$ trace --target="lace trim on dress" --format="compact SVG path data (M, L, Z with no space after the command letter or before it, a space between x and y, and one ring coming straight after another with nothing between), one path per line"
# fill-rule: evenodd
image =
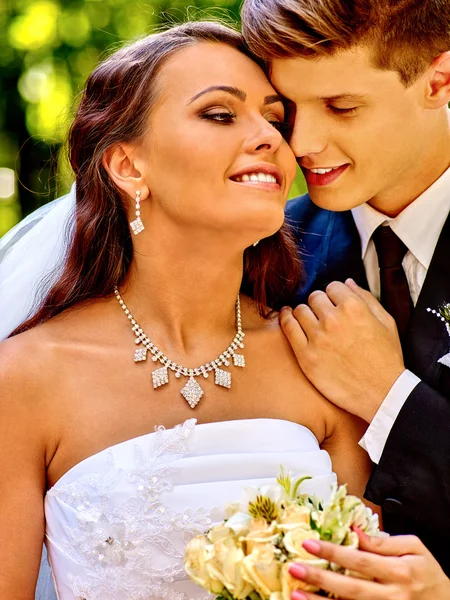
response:
M219 518L218 509L176 512L164 505L160 498L173 490L172 476L179 470L172 464L191 451L189 443L194 431L196 420L192 419L169 430L159 426L149 438L148 452L136 444L134 448L134 470L126 471L115 466L113 450L108 451L104 468L101 473L83 475L73 482L52 488L47 495L58 497L75 510L78 528L67 528L67 539L63 545L63 549L85 574L82 578L68 572L68 581L75 598L79 600L102 600L116 598L131 600L194 600L184 593L176 591L171 584L187 579L183 566L184 546L193 537L203 532L212 525L214 517ZM125 477L134 486L135 492L119 505L113 503L114 492ZM163 569L152 568L154 550L168 556L167 567ZM206 600L212 596L204 596L196 600Z

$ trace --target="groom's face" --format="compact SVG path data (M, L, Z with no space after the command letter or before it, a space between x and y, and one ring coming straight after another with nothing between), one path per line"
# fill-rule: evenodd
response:
M377 208L389 214L402 196L409 193L413 181L420 186L421 173L427 169L424 163L424 149L430 141L427 137L430 116L421 103L424 78L406 88L397 72L380 70L371 64L369 51L364 48L357 48L319 59L295 58L275 59L272 64L271 79L275 88L292 102L292 118L294 125L290 143L306 179L310 196L317 205L330 210L347 210L368 201Z

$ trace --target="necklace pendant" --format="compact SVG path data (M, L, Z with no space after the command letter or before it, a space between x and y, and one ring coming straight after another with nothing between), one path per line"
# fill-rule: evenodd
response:
M202 397L204 393L203 389L201 387L192 375L188 381L186 385L182 388L181 393L192 409L196 406Z
M169 382L168 375L168 368L166 367L162 367L152 372L152 376L153 388L156 389L168 383Z
M245 367L245 356L241 354L234 354L233 357L233 362L234 366L241 367Z
M145 361L147 357L147 348L143 347L136 349L134 355L134 362L138 362Z
M229 389L231 388L231 374L228 372L219 368L215 368L215 384L226 388Z

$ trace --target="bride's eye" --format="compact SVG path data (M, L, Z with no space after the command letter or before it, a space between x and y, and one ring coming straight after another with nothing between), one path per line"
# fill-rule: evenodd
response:
M201 114L201 118L207 120L214 121L220 123L228 124L233 122L236 117L235 113L228 111L222 111L218 112L208 112Z

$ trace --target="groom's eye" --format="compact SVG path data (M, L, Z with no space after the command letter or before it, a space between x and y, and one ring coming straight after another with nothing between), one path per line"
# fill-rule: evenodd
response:
M349 115L353 114L357 111L357 107L345 108L340 108L333 105L328 105L327 107L333 114L342 115Z
M276 129L281 133L282 137L286 139L289 137L290 129L289 124L285 121L270 119L268 122Z

